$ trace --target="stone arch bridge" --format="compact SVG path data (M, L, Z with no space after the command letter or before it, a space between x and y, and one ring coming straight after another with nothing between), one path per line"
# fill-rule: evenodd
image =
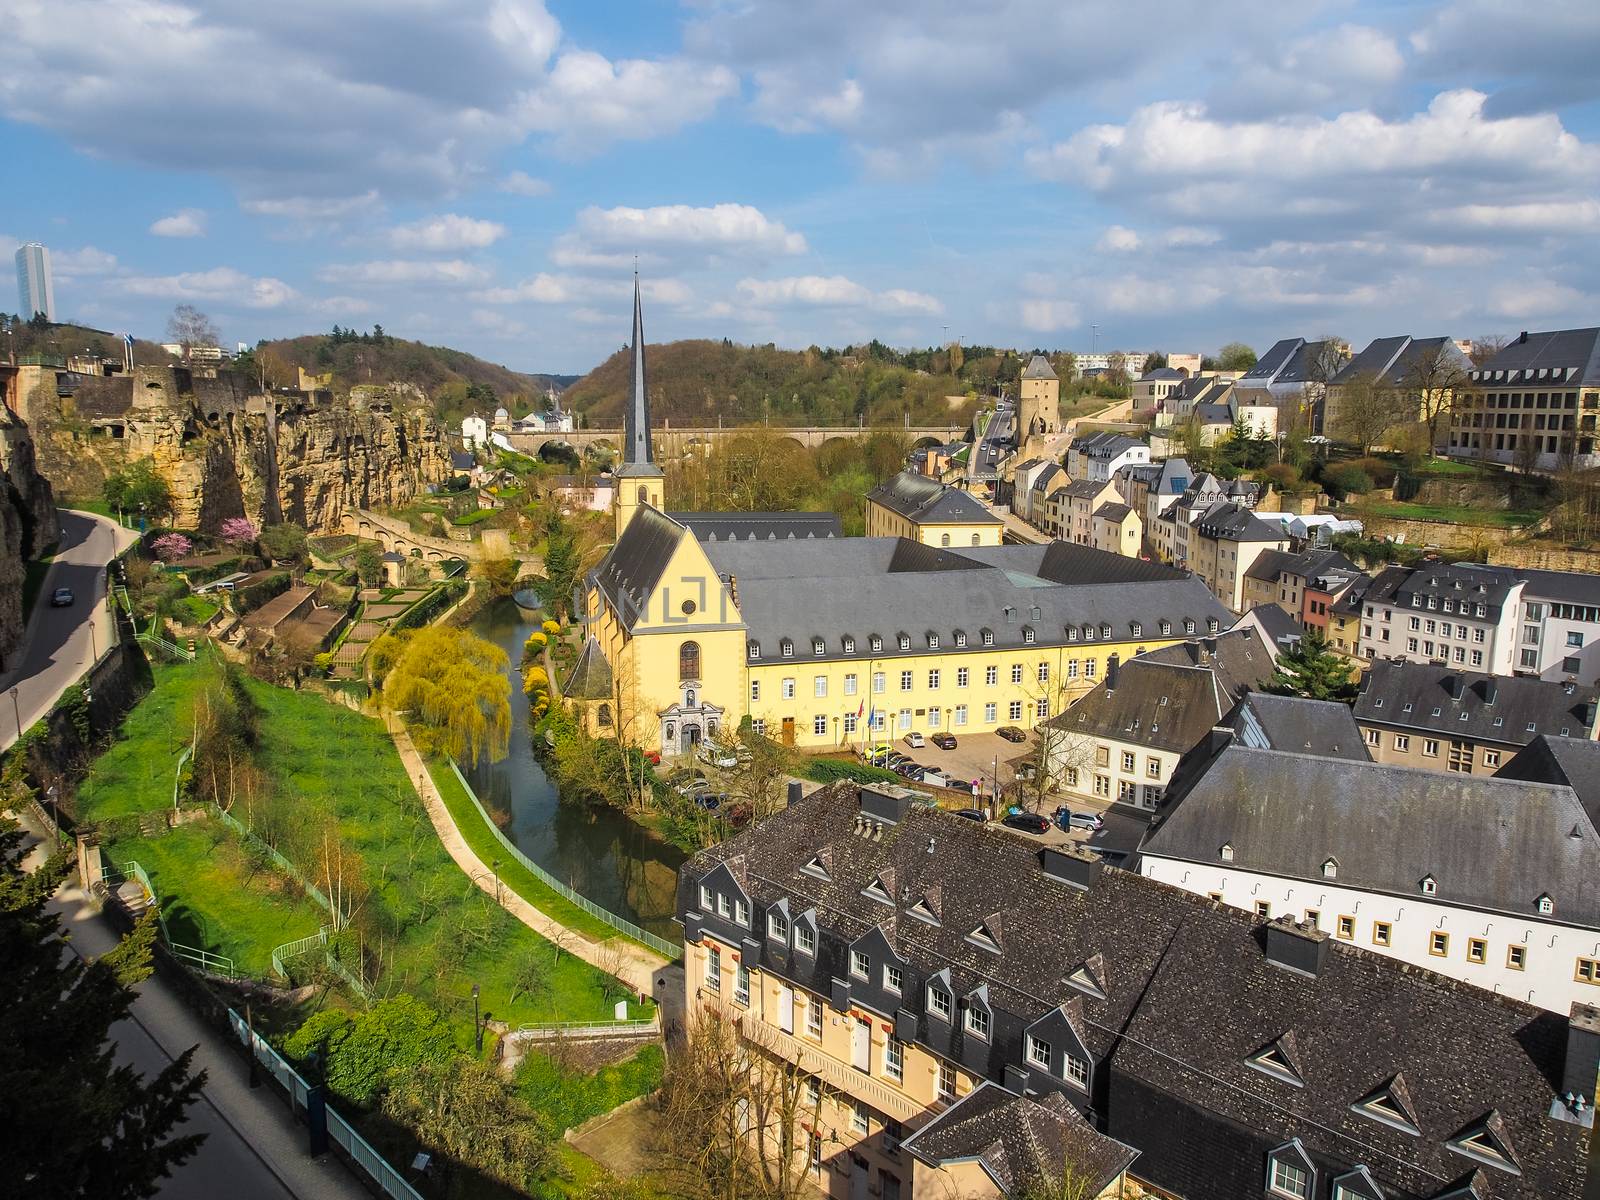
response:
M417 534L403 521L362 509L350 508L344 511L341 521L342 532L379 543L385 552L392 551L406 556L419 558L431 564L440 564L451 559L475 560L482 557L482 549L478 541L454 541Z
M901 433L918 446L947 443L963 436L966 430L965 424L948 423L935 426L877 427L863 425L834 427L742 426L675 427L664 425L652 431L652 440L659 456L663 458L683 457L694 448L748 432L753 428L766 428L807 448L819 447L830 441L859 439L881 431ZM565 446L582 453L590 449L619 449L623 439L623 428L602 427L563 432L538 433L497 431L519 453L536 455L547 445Z

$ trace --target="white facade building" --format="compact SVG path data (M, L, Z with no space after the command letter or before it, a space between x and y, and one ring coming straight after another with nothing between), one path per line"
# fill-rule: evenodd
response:
M19 314L25 321L42 312L49 321L56 320L56 313L50 252L42 243L30 242L19 247L15 255L19 300Z

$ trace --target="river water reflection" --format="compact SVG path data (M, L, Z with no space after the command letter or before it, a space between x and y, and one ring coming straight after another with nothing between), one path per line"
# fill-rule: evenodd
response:
M613 809L601 807L590 810L560 804L557 791L534 755L527 719L528 707L516 669L524 641L537 624L523 619L513 601L506 599L487 606L472 622L472 631L505 649L512 665L512 730L508 757L499 763L476 768L467 775L484 805L501 820L509 812L510 826L502 825L518 848L537 864L593 902L670 941L680 935L673 924L677 870L687 855Z

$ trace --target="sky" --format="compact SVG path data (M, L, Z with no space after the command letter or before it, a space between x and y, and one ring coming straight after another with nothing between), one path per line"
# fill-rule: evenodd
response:
M583 373L627 341L636 255L650 341L700 337L797 347L863 342L1196 352L1241 339L1261 350L1282 336L1478 335L1600 324L1600 4L1593 0L1301 0L979 0L606 0L272 0L8 0L0 56L0 252L37 239L53 251L58 317L158 339L175 304L192 303L213 317L227 345L351 325L460 348L520 370Z

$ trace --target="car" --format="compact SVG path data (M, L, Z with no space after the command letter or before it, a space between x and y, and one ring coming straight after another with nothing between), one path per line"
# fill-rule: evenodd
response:
M909 778L915 773L919 778L922 768L916 763L908 759L902 761L892 768L895 773L903 776Z
M951 750L956 748L957 744L957 740L954 735L946 732L941 732L932 736L930 740L934 745L943 750Z
M722 802L726 797L726 793L697 792L692 796L693 802L699 807L710 811L714 811L719 808Z
M986 818L984 810L976 808L967 808L965 809L955 810L954 815L970 820L981 823L985 822Z
M51 606L56 607L65 607L72 606L76 600L72 589L65 587L61 587L54 590L51 597Z
M878 760L878 765L883 768L891 770L900 765L912 761L909 757L898 752L892 751Z
M685 796L706 792L710 790L710 784L706 777L697 773L687 773L682 777L674 779L674 790Z
M1054 817L1056 825L1063 830L1078 829L1097 831L1103 827L1105 818L1100 814L1086 811L1074 813L1062 805L1055 810Z
M1005 740L1016 743L1026 741L1027 733L1019 727L1011 726L1005 726L996 730L997 734Z
M875 745L864 747L861 753L864 760L872 761L893 753L893 747L887 743L880 743Z
M925 747L926 743L922 734L918 732L911 732L906 735L904 739L905 743L912 748L920 749Z
M1038 835L1046 833L1050 828L1050 820L1040 814L1024 812L1006 816L1002 822L1005 826L1028 833Z
M701 761L709 765L722 769L732 769L737 767L740 761L738 755L729 749L708 744L704 744L701 749L698 756Z

